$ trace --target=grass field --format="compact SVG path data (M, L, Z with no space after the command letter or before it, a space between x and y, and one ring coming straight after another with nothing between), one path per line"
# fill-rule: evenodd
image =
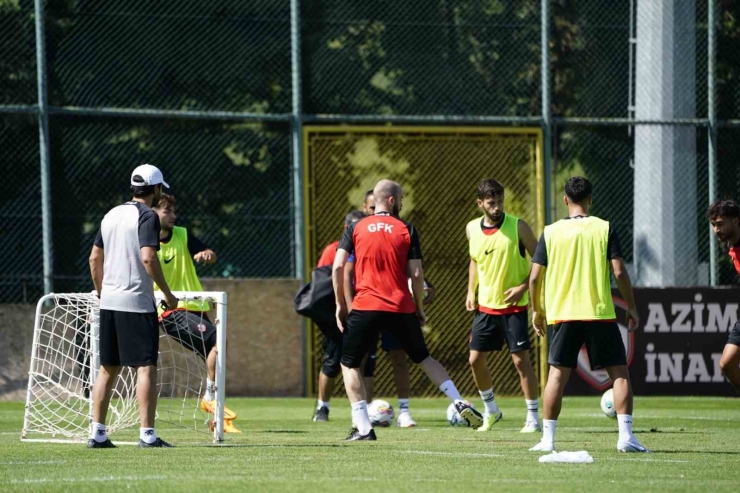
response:
M485 434L448 426L445 420L446 399L413 399L412 412L419 426L413 429L380 428L377 442L342 443L349 428L349 406L345 399L334 399L330 423L311 423L313 401L306 399L229 399L227 404L240 415L237 423L245 433L227 436L227 447L210 447L208 438L159 424L158 434L179 447L172 449L141 450L128 445L111 450L88 450L82 445L20 443L23 403L0 403L0 491L173 491L225 491L234 490L290 492L403 491L614 491L737 491L740 486L740 399L709 398L637 398L635 430L638 437L653 454L620 454L616 452L616 422L602 416L597 398L567 398L559 424L557 445L560 451L587 450L596 460L591 464L541 464L527 449L539 440L539 436L518 434L525 413L522 399L499 399L505 417L492 432ZM113 435L113 440L135 440L139 430Z

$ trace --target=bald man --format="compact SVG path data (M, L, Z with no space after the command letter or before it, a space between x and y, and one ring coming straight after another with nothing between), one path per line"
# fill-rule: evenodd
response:
M365 389L360 372L361 361L376 340L381 329L388 330L399 342L406 353L448 397L454 404L459 414L475 428L483 424L482 415L463 400L444 367L430 356L421 329L426 320L423 304L424 297L422 259L419 236L414 226L398 218L402 205L403 192L401 185L390 180L381 180L374 189L375 213L349 226L341 239L332 270L332 277L337 307L337 324L344 334L341 365L346 391L352 407L353 428L346 441L377 440L368 415ZM355 255L355 293L349 314L344 292L343 272L350 254ZM412 283L413 298L408 288L409 277Z

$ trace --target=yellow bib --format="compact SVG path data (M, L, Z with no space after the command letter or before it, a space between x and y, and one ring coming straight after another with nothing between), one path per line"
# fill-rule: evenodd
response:
M506 214L499 230L493 234L487 235L482 231L482 217L469 222L467 228L469 235L469 255L477 264L479 284L478 291L478 302L479 306L492 309L503 309L509 307L504 301L506 290L519 285L527 278L530 268L528 260L521 255L518 233L518 218L510 214ZM527 306L529 299L527 292L516 306Z
M194 264L187 245L187 231L185 227L173 227L172 235L168 243L160 243L160 248L158 255L166 282L172 291L204 291L198 278ZM210 307L207 301L180 301L177 307L192 311L208 311ZM155 282L154 289L159 290ZM161 316L162 309L158 308Z
M559 321L584 320L608 320L616 318L611 292L609 261L607 257L609 228L608 222L594 216L574 219L565 219L545 227L544 233L547 253L547 263L545 286L545 307L548 325Z

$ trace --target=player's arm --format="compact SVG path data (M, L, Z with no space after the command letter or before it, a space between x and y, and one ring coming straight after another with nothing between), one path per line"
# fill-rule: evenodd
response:
M532 257L534 256L537 245L537 240L529 225L525 222L519 219L518 224L518 233L520 245L523 246L527 253ZM529 288L529 275L527 275L518 286L516 286L505 291L505 302L510 305L515 305L518 303Z
M213 264L218 260L218 256L215 251L206 246L203 242L193 235L188 230L187 237L188 249L191 254L193 254L193 261L206 264Z
M94 244L89 259L89 263L91 276L96 291L99 298L100 297L102 290L104 262L104 243L102 237L102 230L99 230L94 241Z
M478 274L477 263L471 256L470 259L468 273L468 287L466 301L466 309L469 311L475 311L475 293L479 283ZM469 225L466 229L466 237L469 243L470 237Z
M103 279L104 255L104 249L96 245L94 245L92 249L89 261L91 276L95 289L99 297L101 295Z
M536 247L534 255L532 257L532 266L529 278L529 291L533 314L532 319L533 328L539 337L545 336L546 322L544 288L547 264L548 262L545 238L543 232Z
M144 267L148 274L164 294L166 303L169 309L176 309L178 302L177 298L173 295L165 279L157 253L159 249L159 244L160 224L158 215L151 210L148 210L139 216L138 232L141 260Z
M410 241L406 270L407 270L407 276L411 281L412 292L416 308L416 314L422 326L426 324L426 316L424 310L424 277L422 265L422 254L418 232L413 226L409 225Z
M332 281L337 309L336 313L337 325L342 332L344 331L344 324L347 314L347 302L344 291L344 272L345 266L350 255L348 251L340 247L337 251L332 269Z
M627 326L630 331L636 330L639 325L639 316L637 312L633 289L630 277L623 260L619 238L616 232L610 225L609 230L608 247L607 247L611 268L619 291L627 306Z
M343 277L344 283L344 296L347 304L348 310L351 305L354 298L355 293L354 288L354 263L350 257L345 265Z

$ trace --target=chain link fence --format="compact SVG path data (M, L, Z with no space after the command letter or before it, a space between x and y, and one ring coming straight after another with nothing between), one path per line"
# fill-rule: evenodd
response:
M713 240L704 214L710 197L737 197L740 184L740 3L721 0L488 0L480 2L461 0L348 2L335 0L280 0L152 3L145 0L45 2L44 16L37 17L32 0L0 0L0 162L5 170L0 203L0 236L10 254L0 260L0 302L33 302L43 293L45 278L58 291L89 290L86 259L94 232L105 210L128 196L127 175L135 165L148 161L163 168L178 199L180 220L217 251L222 261L198 273L218 277L302 277L303 260L338 234L341 216L377 176L371 172L344 182L355 195L322 205L333 229L302 244L301 125L375 124L540 126L549 138L543 147L544 203L534 204L551 221L563 215L562 186L569 175L583 173L595 182L594 213L611 221L619 231L625 256L637 283L659 286L739 283L721 249L713 272ZM486 168L469 170L465 151L455 160L433 144L441 156L414 151L429 161L407 170L393 157L384 170L412 186L417 181L432 190L418 170L442 177L461 169L478 179ZM451 255L432 246L446 216L430 216L430 205L409 212L422 229L431 274ZM51 249L43 242L42 196L51 199ZM378 149L368 145L350 151L355 161L372 160ZM39 118L49 117L49 146L40 146ZM435 307L441 325L459 327L466 325ZM49 194L41 191L43 165L49 157ZM393 151L405 155L417 144L413 139ZM46 55L37 67L37 43L43 43ZM44 252L51 253L50 272L44 272ZM715 14L716 44L712 44L711 14ZM543 66L543 45L548 47L549 64ZM456 207L469 207L463 191ZM49 107L39 103L39 93L47 95ZM46 23L37 41L36 22ZM451 283L444 291L455 294L459 287ZM39 92L37 71L46 76ZM716 154L707 150L716 139Z
M432 355L443 364L465 395L476 391L470 376L467 346L473 315L464 309L469 259L465 227L468 222L482 215L476 204L476 189L481 180L496 176L506 187L506 210L528 222L535 231L541 231L544 225L541 205L544 193L540 154L541 138L539 129L502 129L494 130L454 128L402 127L390 128L356 127L340 130L330 127L306 127L307 160L305 164L309 173L306 188L311 207L306 225L309 235L307 265L315 265L323 248L341 235L344 217L349 210L362 208L365 193L383 176L399 181L404 189L402 217L416 226L420 233L426 278L436 287L436 301L429 306L426 339ZM496 391L510 394L519 392L519 379L507 352L492 353L490 362ZM387 358L379 358L375 376L378 395L390 395L394 385L392 368ZM415 395L433 396L439 391L415 366L410 374ZM320 331L314 330L312 356L314 380L318 375L321 358ZM532 352L532 360L537 366L539 355L536 345Z

